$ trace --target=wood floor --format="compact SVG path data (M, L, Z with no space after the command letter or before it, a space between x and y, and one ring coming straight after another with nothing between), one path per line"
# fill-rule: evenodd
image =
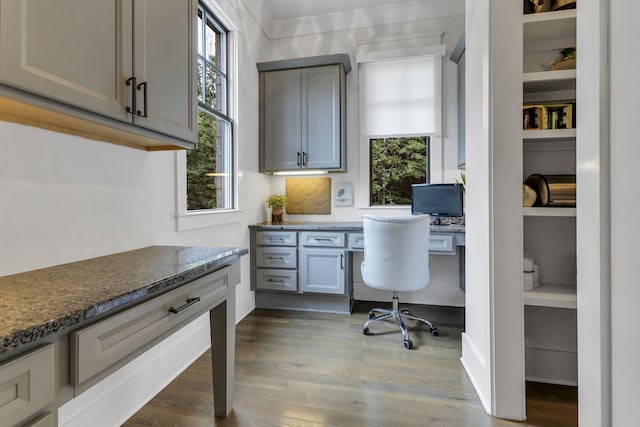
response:
M495 419L486 414L459 360L464 317L463 309L446 307L408 306L415 314L427 317L435 323L441 334L436 338L423 328L410 331L415 348L409 351L402 347L402 336L393 323L375 324L371 328L372 335L364 336L361 329L371 303L357 303L352 316L286 311L257 309L238 324L236 344L236 383L233 413L225 419L213 417L210 352L206 353L127 422L124 426L174 426L307 427L334 426L338 427L489 426L531 426L560 427L577 425L577 393L574 388L557 389L528 383L528 424Z

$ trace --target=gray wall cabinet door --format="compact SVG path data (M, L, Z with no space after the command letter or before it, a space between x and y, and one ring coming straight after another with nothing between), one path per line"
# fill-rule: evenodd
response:
M300 70L284 70L263 73L263 97L264 133L263 137L264 147L263 157L264 163L264 169L268 171L297 169L301 167L302 157L300 144L301 130L301 75Z
M340 109L341 105L340 96L340 77L341 73L339 65L316 67L302 70L302 135L303 167L314 169L333 169L340 168L341 162L341 120Z
M196 1L154 0L70 0L51 2L26 0L0 2L0 83L40 96L126 123L132 123L150 130L196 143L197 139L196 81L194 77L196 28ZM127 113L126 108L132 108L136 114ZM128 85L135 76L137 84ZM137 101L134 109L134 94Z
M94 0L46 2L26 0L22 2L8 1L0 2L0 80L8 85L52 98L108 116L123 120L128 119L124 106L126 70L120 71L122 54L122 35L118 30L122 23L122 15L118 13L117 1Z
M299 251L299 286L301 292L306 293L345 294L345 266L347 261L345 250L327 249L313 249L301 248Z
M262 72L260 76L260 117L261 153L260 172L268 172L303 169L344 170L346 164L344 147L342 141L344 134L344 86L344 72L341 65L322 66Z

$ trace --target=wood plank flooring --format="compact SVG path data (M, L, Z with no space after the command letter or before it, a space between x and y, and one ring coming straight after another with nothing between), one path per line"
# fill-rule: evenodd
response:
M535 404L528 406L529 424L495 419L486 414L459 360L464 317L463 309L450 307L408 306L415 314L427 317L434 322L440 331L440 336L434 338L424 327L409 330L416 348L409 351L402 347L402 335L392 323L375 324L371 328L373 335L363 336L362 327L371 304L358 302L352 316L301 312L257 309L238 324L236 343L236 385L233 413L225 419L214 417L210 356L209 350L124 425L129 427L162 426L318 427L323 426L349 427L478 426L546 426L560 427L576 425L577 393L556 394L553 388L530 388Z

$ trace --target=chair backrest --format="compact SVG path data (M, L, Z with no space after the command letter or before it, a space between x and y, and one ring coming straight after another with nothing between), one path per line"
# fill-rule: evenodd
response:
M428 286L430 277L429 268L429 236L430 232L428 215L393 217L385 217L366 215L363 218L364 242L364 260L361 266L362 277L366 285L378 289L402 291L414 291Z

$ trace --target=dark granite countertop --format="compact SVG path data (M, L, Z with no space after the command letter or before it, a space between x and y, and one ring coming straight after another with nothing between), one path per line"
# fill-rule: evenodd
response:
M280 230L303 231L331 231L360 232L363 230L362 223L357 221L351 222L328 222L306 221L289 221L282 224L273 224L269 222L265 222L249 225L249 229L254 229L259 231ZM441 225L430 225L431 232L446 232L465 233L465 228L464 224L446 224Z
M144 248L46 268L0 277L0 355L87 321L144 300L155 294L161 293L216 270L248 253L247 249L224 247L151 246Z

